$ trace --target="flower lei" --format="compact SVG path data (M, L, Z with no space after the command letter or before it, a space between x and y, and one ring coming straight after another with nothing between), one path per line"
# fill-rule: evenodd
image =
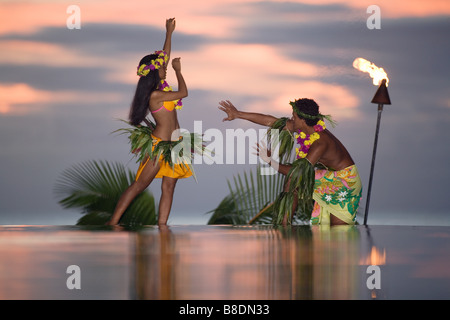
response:
M161 80L161 82L159 85L158 89L166 92L170 92L173 91L172 89L165 80ZM182 109L183 106L182 99L177 99L179 100L174 100L175 105L175 109Z
M159 56L155 60L151 60L150 65L143 64L137 67L137 75L141 77L143 76L147 76L150 71L157 70L163 66L167 64L169 58L166 52L162 50L154 52ZM161 80L161 82L158 87L158 90L169 92L173 91L172 89L165 80ZM175 109L182 109L183 106L182 99L177 99L179 100L174 100L175 105Z
M297 159L305 158L307 155L311 146L314 142L320 138L320 136L318 132L320 132L326 129L326 127L324 121L320 120L319 120L315 126L314 124L314 133L310 135L300 130L295 135L296 140L297 138L297 142L300 146L300 148L296 148L296 155Z

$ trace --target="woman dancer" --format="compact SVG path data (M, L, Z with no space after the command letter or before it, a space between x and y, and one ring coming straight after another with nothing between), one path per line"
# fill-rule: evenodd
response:
M145 118L150 111L155 121L156 126L152 129L153 151L162 140L162 145L171 146L166 142L179 138L179 124L176 110L182 107L181 99L188 96L188 90L181 72L180 58L172 59L172 65L178 81L178 91L172 91L165 81L171 48L171 37L175 27L175 18L166 19L166 35L163 50L143 57L139 63L137 73L140 77L130 111L129 119L131 125L136 126L144 121L149 124ZM162 156L157 159L151 157L147 154L141 163L134 182L121 195L111 219L105 224L112 225L118 224L123 214L135 197L145 190L155 178L162 178L161 188L162 192L159 205L158 225L166 225L171 209L175 187L178 179L190 177L192 173L188 166L181 164L170 164L164 160Z

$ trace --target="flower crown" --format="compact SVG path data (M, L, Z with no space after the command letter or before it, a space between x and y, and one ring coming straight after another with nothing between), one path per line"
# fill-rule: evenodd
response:
M332 118L331 115L323 115L320 113L314 116L315 115L311 115L301 112L296 104L297 99L293 103L291 100L290 104L295 112L301 117L307 119L318 120L322 120L320 121L327 120L333 127L337 124L336 123Z
M155 53L153 53L158 55L157 59L151 60L150 64L146 65L147 64L143 64L137 67L137 75L141 77L143 76L147 76L150 71L157 70L163 66L167 63L169 58L166 52L162 50L158 51L155 51Z

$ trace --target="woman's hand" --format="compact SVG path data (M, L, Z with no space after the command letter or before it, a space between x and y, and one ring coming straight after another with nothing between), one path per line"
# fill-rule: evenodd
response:
M179 56L178 58L176 58L172 59L172 65L173 69L177 72L180 72L181 70L181 64Z
M168 33L172 33L175 29L176 23L175 18L169 18L171 19L166 19L166 32Z
M238 118L238 114L239 112L235 107L230 101L226 100L227 101L221 101L218 103L222 106L218 107L218 108L226 113L227 113L227 117L222 120L225 121L231 121L237 118Z

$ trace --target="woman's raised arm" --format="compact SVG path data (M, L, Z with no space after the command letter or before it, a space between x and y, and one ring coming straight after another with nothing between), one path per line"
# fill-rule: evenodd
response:
M166 35L164 44L163 49L166 52L170 60L172 34L175 29L176 23L175 18L169 18L171 19L166 19Z

